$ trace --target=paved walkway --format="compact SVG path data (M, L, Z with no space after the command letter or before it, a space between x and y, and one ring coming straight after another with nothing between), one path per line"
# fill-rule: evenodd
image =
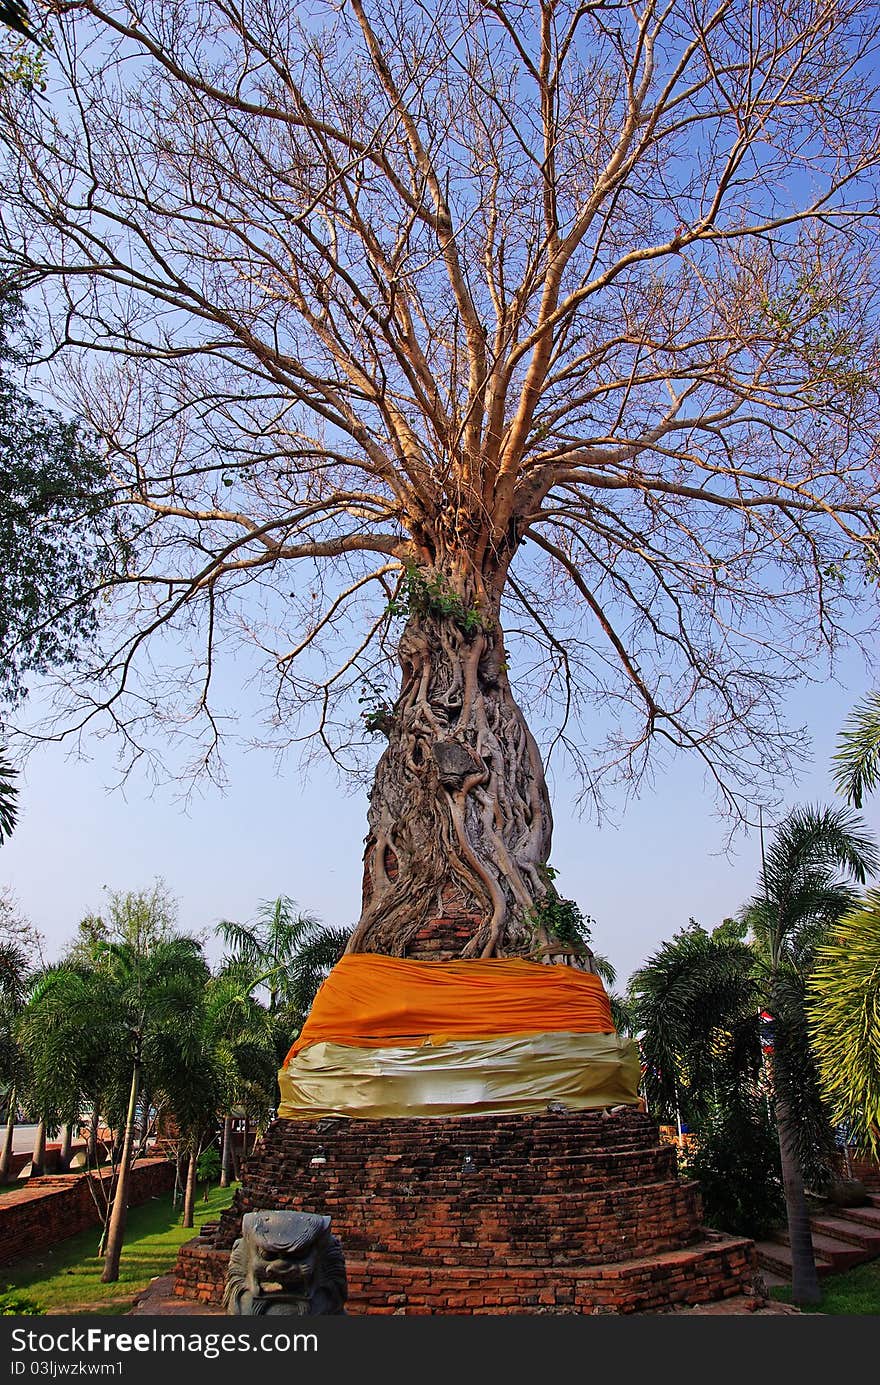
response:
M224 1315L222 1308L216 1305L198 1303L173 1296L174 1275L170 1274L153 1279L147 1287L135 1299L128 1315L209 1316Z

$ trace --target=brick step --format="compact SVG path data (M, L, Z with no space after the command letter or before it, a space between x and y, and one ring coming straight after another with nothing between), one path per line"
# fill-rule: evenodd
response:
M831 1216L824 1215L811 1218L815 1242L816 1235L833 1238L840 1241L849 1243L866 1251L872 1256L880 1255L880 1213L877 1221L873 1226L860 1220L835 1215Z
M521 1151L524 1157L552 1155L555 1159L594 1148L601 1150L651 1149L657 1144L656 1123L642 1113L628 1107L613 1117L590 1111L515 1117L474 1117L448 1118L441 1121L411 1120L300 1122L279 1121L272 1125L249 1163L258 1163L262 1152L289 1158L312 1151L315 1143L331 1142L343 1157L348 1151L355 1162L362 1157L365 1143L389 1152L413 1152L418 1158L429 1154L483 1146L488 1153L498 1148L500 1138L506 1155Z
M523 1192L504 1189L504 1204L514 1210L544 1209L552 1212L554 1219L567 1213L574 1216L611 1202L617 1207L625 1207L628 1194L637 1199L648 1189L656 1199L690 1197L698 1191L695 1181L670 1178L648 1179L623 1187L564 1187L543 1192ZM408 1210L413 1219L423 1216L425 1206L430 1203L449 1204L454 1201L456 1216L469 1215L472 1211L496 1204L501 1194L495 1182L483 1184L473 1175L462 1183L448 1179L436 1180L433 1188L428 1181L417 1180L411 1187L413 1200ZM366 1192L354 1192L349 1185L321 1186L316 1179L309 1190L312 1197L328 1205L339 1203L350 1209L366 1211L373 1220L379 1211L391 1204L400 1209L402 1180L386 1183ZM290 1190L298 1204L302 1200L302 1185ZM289 1193L285 1193L285 1201L291 1200ZM237 1220L239 1214L230 1212Z
M274 1144L264 1159L254 1161L254 1167L244 1172L276 1173L296 1161L306 1166L320 1149L325 1158L332 1152L334 1165L347 1171L362 1170L365 1164L393 1163L411 1169L439 1164L453 1166L462 1162L467 1155L479 1166L491 1163L517 1168L537 1162L552 1162L553 1166L568 1165L579 1168L641 1156L654 1158L676 1156L671 1145L641 1144L631 1147L615 1144L596 1149L580 1147L569 1149L525 1147L520 1150L462 1143L452 1148L434 1149L427 1158L425 1148L405 1148L396 1143L390 1146L376 1139L364 1140L358 1150L348 1150L329 1140L323 1142L317 1138L304 1147L286 1149Z
M577 1182L578 1186L600 1188L631 1184L634 1179L656 1181L657 1177L674 1177L676 1170L674 1153L657 1150L633 1155L607 1156L600 1161L594 1158L561 1160L547 1166L537 1159L514 1162L502 1159L477 1161L464 1180L469 1186L484 1182L531 1184L542 1189L565 1182ZM384 1160L361 1160L356 1164L341 1163L333 1152L327 1152L324 1165L314 1165L308 1160L265 1166L242 1179L244 1187L268 1187L280 1182L288 1182L293 1168L301 1179L317 1179L366 1190L373 1184L392 1180L397 1184L418 1181L420 1188L440 1187L451 1175L459 1180L464 1172L462 1158L429 1167Z
M475 1315L510 1312L581 1313L599 1311L622 1313L666 1310L675 1306L699 1304L742 1295L752 1288L754 1272L750 1242L739 1238L715 1237L703 1240L688 1247L593 1267L525 1267L493 1266L486 1270L452 1264L398 1263L377 1257L347 1258L349 1293L348 1311L353 1314L442 1314Z
M768 1269L774 1274L780 1277L789 1285L792 1277L792 1258L790 1246L786 1243L768 1240L754 1242L758 1266L762 1269ZM832 1272L833 1267L830 1262L817 1253L814 1246L814 1256L817 1274L821 1277Z
M880 1231L880 1206L867 1205L858 1207L846 1208L835 1208L832 1215L829 1211L829 1215L848 1221L852 1221L871 1228Z
M870 1254L848 1241L844 1241L831 1234L811 1229L811 1236L814 1254L828 1262L835 1271L849 1268L870 1258ZM771 1234L770 1239L787 1245L789 1241L787 1229L781 1228Z

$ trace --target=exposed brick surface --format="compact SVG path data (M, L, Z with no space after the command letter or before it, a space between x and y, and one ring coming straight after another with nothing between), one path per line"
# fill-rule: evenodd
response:
M34 1178L20 1187L5 1192L0 1200L0 1263L8 1263L25 1254L45 1248L100 1222L89 1184L90 1177L108 1178L110 1173L103 1171L100 1175L70 1174ZM174 1184L174 1165L165 1159L149 1158L138 1162L132 1171L129 1205L137 1205L172 1188Z
M247 1166L233 1206L199 1237L181 1248L174 1293L204 1302L219 1302L230 1249L245 1211L266 1207L299 1209L328 1214L347 1258L351 1313L530 1313L659 1311L753 1292L754 1263L752 1242L707 1233L700 1225L701 1209L696 1186L678 1178L674 1149L660 1144L654 1120L632 1107L610 1115L594 1111L429 1120L276 1122Z

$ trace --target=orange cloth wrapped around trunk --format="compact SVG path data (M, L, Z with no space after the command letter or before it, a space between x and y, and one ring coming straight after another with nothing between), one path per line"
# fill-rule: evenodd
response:
M523 1034L570 1033L614 1033L609 1001L600 977L566 966L556 966L516 959L498 959L444 962L420 962L367 953L344 955L321 985L304 1027L289 1052L284 1065L305 1048L325 1041L357 1048L438 1044L450 1039L481 1039Z

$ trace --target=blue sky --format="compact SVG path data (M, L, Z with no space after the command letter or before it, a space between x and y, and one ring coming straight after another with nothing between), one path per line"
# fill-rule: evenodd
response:
M160 876L180 903L180 924L188 930L210 929L222 917L249 919L259 901L285 892L332 925L353 924L359 911L361 853L366 827L366 794L344 792L329 771L314 768L306 782L292 766L279 772L270 753L233 751L228 762L230 788L223 794L209 786L184 809L169 790L154 790L135 775L123 790L109 788L117 779L111 742L95 741L85 762L55 744L34 752L23 776L21 825L0 852L0 883L12 888L24 913L46 934L49 956L56 955L85 912L101 910L104 889L141 889ZM573 811L573 785L551 775L555 828L552 861L559 871L558 886L596 920L594 944L616 964L621 981L691 916L710 926L739 908L754 886L761 858L757 834L738 839L731 855L723 852L726 835L694 761L680 760L654 788L626 806L622 795L612 802L613 819L600 826ZM875 682L860 658L852 656L839 663L839 682L805 684L789 702L790 722L810 726L814 758L786 793L787 804L832 800L829 761L841 723L854 702ZM865 821L880 837L880 795L866 805Z

